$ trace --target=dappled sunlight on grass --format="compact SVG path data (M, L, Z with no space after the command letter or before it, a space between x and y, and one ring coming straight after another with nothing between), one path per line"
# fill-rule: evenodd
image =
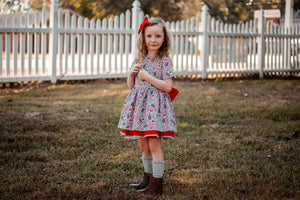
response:
M91 191L97 192L95 191L100 190L106 185L106 184L102 182L99 182L90 186Z
M120 96L124 96L128 94L129 92L129 90L125 90L121 91L119 90L115 91L111 90L102 90L104 91L99 91L96 93L89 94L81 96L83 97L81 98L90 99L91 99L103 97L109 97Z
M196 173L189 169L183 169L179 171L173 171L173 174L174 180L178 181L179 183L188 184L197 184L201 182L203 178L204 175L202 174Z
M132 152L127 152L123 153L113 156L111 156L112 159L117 160L124 160L130 156L134 155L134 152L130 151Z

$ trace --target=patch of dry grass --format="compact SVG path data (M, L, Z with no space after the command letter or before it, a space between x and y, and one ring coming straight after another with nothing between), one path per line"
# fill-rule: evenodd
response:
M292 133L300 130L300 87L299 80L246 80L208 81L191 81L177 80L174 86L180 90L180 94L174 101L178 127L177 139L164 141L164 148L166 163L164 193L159 199L300 199L300 143L298 137L292 137ZM45 83L38 85L15 89L2 89L0 99L0 193L1 199L157 199L157 197L140 196L128 187L129 183L141 180L142 166L136 140L124 139L119 133L117 126L121 109L128 92L125 81L100 81L81 84L64 84L52 85Z

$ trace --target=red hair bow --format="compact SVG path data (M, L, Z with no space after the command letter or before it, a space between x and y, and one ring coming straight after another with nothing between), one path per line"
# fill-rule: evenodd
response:
M149 17L145 16L144 20L141 24L139 28L138 34L140 34L140 33L143 29L145 25L150 26L151 25L148 20L148 18Z

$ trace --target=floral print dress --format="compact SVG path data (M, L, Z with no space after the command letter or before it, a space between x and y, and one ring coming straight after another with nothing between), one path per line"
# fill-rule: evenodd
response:
M174 134L177 130L173 105L167 92L161 90L155 87L147 81L142 80L135 76L135 84L134 86L128 95L123 106L119 122L118 127L122 129L121 134L137 138L149 137L152 138L174 138ZM143 69L147 71L151 75L162 80L175 77L173 70L173 66L170 57L165 57L159 58L152 56L146 56L142 64ZM135 61L133 65L137 62Z

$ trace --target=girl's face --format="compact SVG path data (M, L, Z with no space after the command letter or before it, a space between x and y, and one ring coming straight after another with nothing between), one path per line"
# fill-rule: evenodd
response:
M148 51L148 56L155 56L162 45L164 41L164 36L163 29L161 26L157 25L152 25L154 26L149 26L145 27L145 41Z

